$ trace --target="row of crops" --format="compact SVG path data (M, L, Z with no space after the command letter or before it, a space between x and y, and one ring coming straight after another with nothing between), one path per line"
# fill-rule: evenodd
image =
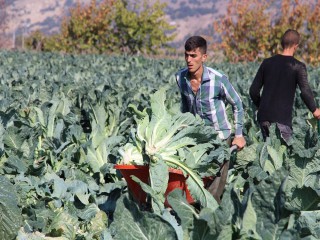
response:
M295 100L294 125L294 139L287 145L283 142L275 126L271 128L271 137L264 143L255 120L255 111L248 96L248 90L258 67L258 63L242 64L207 64L225 72L241 96L245 107L244 133L247 140L247 147L231 156L226 145L218 139L214 130L192 115L179 113L179 94L173 74L185 65L183 60L146 59L141 57L88 55L82 56L8 52L0 53L0 239L182 239L320 239L320 201L320 143L316 124L299 97ZM114 167L119 162L149 163L152 182L156 183L149 186L136 180L150 196L151 203L148 209L136 204L129 193L126 182ZM219 206L208 192L198 184L200 178L216 174L220 162L232 158L236 161L230 171L222 202ZM191 206L179 190L173 191L167 198L171 208L166 207L164 195L165 185L168 180L168 167L177 167L192 176L188 182L192 196L199 202ZM319 68L308 68L309 79L318 103L320 104Z

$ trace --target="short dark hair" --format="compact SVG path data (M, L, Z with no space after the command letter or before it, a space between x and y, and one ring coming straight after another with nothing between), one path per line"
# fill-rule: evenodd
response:
M300 35L297 31L292 29L288 29L283 35L281 39L281 45L283 49L285 49L293 46L297 44L299 44L300 40Z
M202 53L205 54L206 54L207 50L207 42L203 37L199 36L193 36L189 38L188 38L186 42L185 43L185 50L188 51L192 51L196 49L197 48L199 48Z

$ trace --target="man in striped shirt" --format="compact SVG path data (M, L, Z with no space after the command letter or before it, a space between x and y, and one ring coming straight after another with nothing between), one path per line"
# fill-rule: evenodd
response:
M204 65L207 55L207 43L205 39L200 36L192 36L185 42L185 59L187 67L179 71L176 75L176 80L181 92L181 112L190 112L195 115L197 114L209 124L213 126L218 133L219 137L227 141L241 149L245 146L246 142L242 134L244 113L241 99L231 84L226 76L215 70ZM216 177L209 190L214 196L219 203L226 181L230 161L226 161L221 168L221 177ZM231 136L232 128L226 112L226 103L231 104L234 116L235 136L231 141Z
M176 74L176 78L181 94L181 111L200 115L200 117L213 126L218 133L220 138L227 140L231 135L232 130L230 121L228 120L226 110L226 103L231 104L233 110L235 131L235 136L232 141L232 145L237 145L239 149L242 149L246 143L242 134L244 113L241 99L229 81L227 77L216 70L205 66L204 63L207 57L207 44L205 39L199 36L193 36L188 39L185 44L185 59L187 67L181 70Z

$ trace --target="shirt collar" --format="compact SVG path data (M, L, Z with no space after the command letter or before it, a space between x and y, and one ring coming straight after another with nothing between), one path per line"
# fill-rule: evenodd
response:
M203 82L208 81L210 80L209 73L209 72L206 66L204 64L203 66L202 81ZM188 71L185 71L183 76L181 77L188 79L189 81L188 75Z

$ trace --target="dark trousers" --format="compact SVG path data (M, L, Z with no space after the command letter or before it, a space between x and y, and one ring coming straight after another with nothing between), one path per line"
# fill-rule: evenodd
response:
M292 137L293 131L291 127L283 124L277 123L276 122L277 127L279 130L282 138L287 142ZM271 122L265 121L263 122L259 122L264 141L266 141L266 138L269 137L269 129L271 125Z

